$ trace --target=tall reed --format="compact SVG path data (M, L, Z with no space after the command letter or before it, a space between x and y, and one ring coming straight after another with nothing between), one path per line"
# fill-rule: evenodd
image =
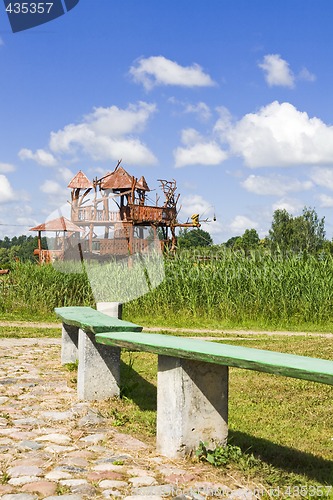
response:
M333 256L318 257L309 255L291 255L285 258L256 251L248 255L225 250L213 254L207 255L186 251L181 252L174 257L167 256L164 261L165 278L158 286L142 296L124 305L126 318L138 318L142 321L189 325L198 324L205 320L226 325L250 326L251 324L275 327L295 327L308 324L327 327L332 324L333 308ZM96 298L92 292L88 277L85 273L63 273L49 265L40 266L30 263L16 263L6 282L0 283L0 311L3 315L15 314L22 317L39 317L52 314L54 307L74 305L93 305ZM121 300L121 279L117 286L118 291L115 295L110 293L113 300ZM131 285L129 268L126 283L127 290L137 282Z

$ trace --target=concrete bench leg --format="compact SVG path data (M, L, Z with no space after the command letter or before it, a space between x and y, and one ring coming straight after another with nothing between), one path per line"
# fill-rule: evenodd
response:
M184 456L197 448L201 441L211 444L225 445L227 441L228 429L228 366L218 365L160 355L158 365L157 414L157 450L163 455L174 458Z
M77 386L78 396L79 400L100 400L115 396L119 396L120 370L120 348L116 347L104 346L95 342L95 334L86 332L79 329L79 340L78 349L79 353L78 380Z
M109 316L119 318L117 319L122 319L122 303L118 302L97 302L96 304L96 308L98 311L103 313Z
M74 363L78 360L78 327L73 326L64 324L62 326L62 333L61 356L61 364Z

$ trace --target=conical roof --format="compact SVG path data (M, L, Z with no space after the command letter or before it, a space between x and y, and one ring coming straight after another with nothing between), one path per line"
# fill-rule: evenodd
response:
M141 176L141 178L137 181L136 188L142 190L146 191L150 191L150 190L146 181L144 177L145 176Z
M64 217L63 216L46 222L30 229L30 231L58 231L77 232L81 232L82 230L75 224Z
M133 181L133 176L132 176L120 166L116 168L113 172L103 178L101 182L101 189L113 189L118 190L127 189L131 189Z
M92 182L88 179L84 173L80 170L74 177L70 182L68 185L68 188L77 189L77 188L82 189L92 188L93 186Z

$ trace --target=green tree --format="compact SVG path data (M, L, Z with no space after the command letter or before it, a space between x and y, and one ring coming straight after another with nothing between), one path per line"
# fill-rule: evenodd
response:
M258 246L260 239L258 234L256 230L252 228L253 229L246 229L241 239L241 243L244 250L250 250L255 248Z
M226 247L229 248L234 248L236 244L237 246L239 242L238 240L241 240L241 236L234 236L227 240L227 242L225 244Z
M199 228L191 230L184 228L186 229L181 229L179 234L177 243L180 248L203 247L211 246L213 244L213 240L211 236L208 232L203 230Z
M285 210L276 210L273 215L273 219L271 228L269 232L269 240L273 251L279 251L284 254L288 251L297 252L305 251L309 253L315 253L323 247L325 240L325 228L324 226L325 218L319 218L314 208L304 207L302 215L294 217Z

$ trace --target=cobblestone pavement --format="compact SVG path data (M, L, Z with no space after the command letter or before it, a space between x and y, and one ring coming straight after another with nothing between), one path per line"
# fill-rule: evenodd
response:
M187 461L172 461L157 454L153 446L143 442L134 437L120 433L87 402L78 402L75 388L68 383L68 372L60 364L60 339L0 339L1 364L0 369L0 499L5 500L33 500L43 498L50 500L79 500L89 498L157 499L170 498L199 500L210 498L256 499L254 492L229 481L227 485L214 481L203 466Z

